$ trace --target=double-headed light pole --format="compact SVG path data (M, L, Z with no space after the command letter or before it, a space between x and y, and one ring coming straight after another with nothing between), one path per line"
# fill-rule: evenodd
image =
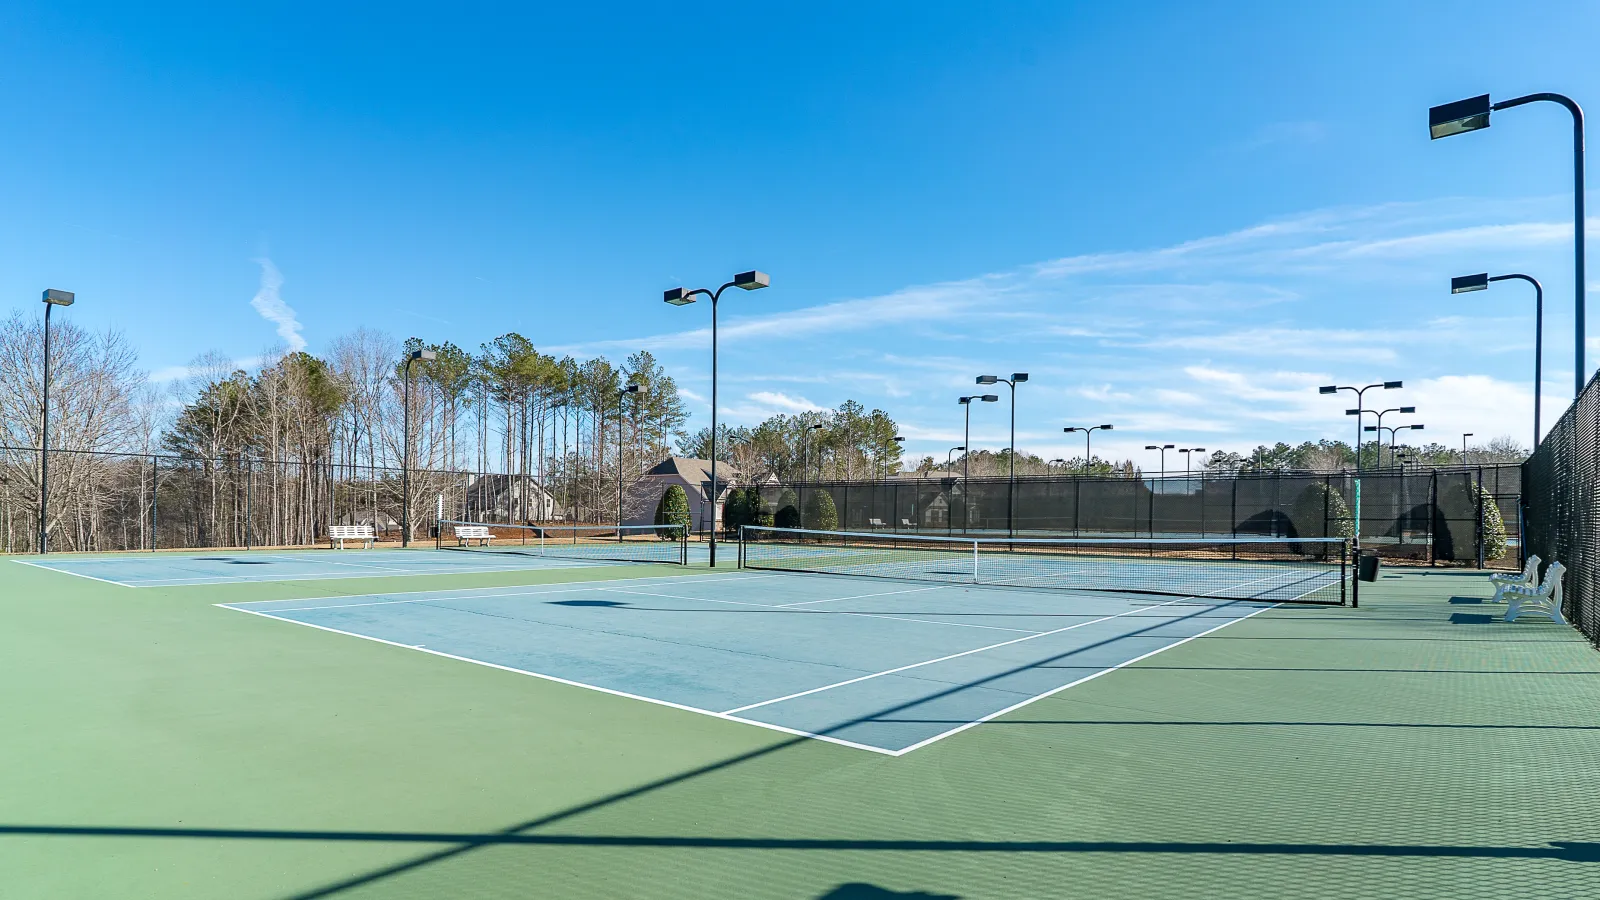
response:
M1086 444L1085 465L1085 474L1089 472L1092 463L1091 442L1092 432L1096 430L1113 430L1113 425L1108 424L1088 427L1063 427L1063 433L1084 432Z
M1197 453L1205 453L1207 448L1199 447L1182 448L1177 451L1185 455L1185 466L1186 482L1189 480L1191 471L1192 454Z
M1396 434L1398 430L1423 430L1425 426L1421 424L1414 424L1399 426L1384 426L1380 424L1376 426L1365 426L1365 431L1377 433L1380 455L1378 462L1381 467L1381 443L1383 432L1388 430L1391 440L1391 466L1395 465L1396 455Z
M45 304L42 381L40 479L38 530L39 551L41 555L48 552L47 531L49 430L50 352L50 331L51 311L54 306L71 306L75 301L75 293L52 289L43 291L43 303Z
M411 529L409 510L410 501L409 480L409 472L411 467L412 441L410 416L411 408L411 365L418 361L433 361L437 355L435 351L426 349L418 349L407 355L404 365L403 419L402 477L402 547L408 547ZM541 484L540 491L545 488Z
M1008 489L1008 535L1014 537L1015 446L1015 411L1016 385L1028 381L1028 373L1013 373L1010 379L1004 379L994 375L977 376L976 381L977 385L992 385L998 383L1006 383L1010 389L1010 435Z
M1384 428L1382 420L1385 415L1390 413L1413 414L1417 411L1415 406L1404 406L1391 408L1376 412L1377 420L1377 426L1365 426L1363 430L1367 432L1378 432L1379 449L1377 462L1380 468L1382 464L1381 451L1381 439ZM1395 429L1390 428L1391 432Z
M1368 390L1376 388L1389 389L1398 389L1403 387L1403 381L1389 381L1369 385L1362 387L1328 385L1319 387L1319 394L1332 395L1342 391L1350 391L1358 395L1358 407L1352 410L1346 410L1346 414L1357 416L1357 429L1354 450L1357 475L1361 470L1361 454L1363 419L1364 413L1373 411L1364 409L1364 393Z
M1162 445L1146 445L1144 449L1149 450L1156 450L1160 451L1160 474L1164 476L1165 470L1164 456L1166 449L1175 449L1175 444L1164 444Z
M632 394L635 398L635 419L637 422L637 399L642 387L637 383L630 383L619 391L617 399L618 427L617 515L618 541L622 541L623 507L623 479L624 457L623 435L624 429L623 410L622 406L624 397Z
M1585 231L1584 122L1582 109L1575 101L1561 94L1543 92L1528 95L1492 104L1488 94L1430 108L1429 113L1430 140L1488 128L1492 112L1541 101L1555 102L1566 108L1573 118L1574 212L1575 368L1575 396L1582 391L1587 375L1585 364Z
M712 291L708 289L690 289L678 287L663 291L663 301L671 305L684 306L694 303L697 294L710 297L712 309L712 395L711 408L712 414L711 435L710 484L708 501L712 508L709 544L709 567L716 567L716 533L718 529L719 489L717 478L717 388L717 311L719 298L728 287L737 287L748 292L770 286L770 279L767 274L753 270L736 275L733 280Z
M964 435L964 447L970 447L970 414L971 406L974 401L987 402L998 402L998 395L971 395L958 398L958 403L963 407L965 416ZM969 524L968 517L968 509L970 469L970 452L964 449L963 468L963 532L966 532Z
M1536 450L1540 439L1540 416L1542 381L1542 328L1543 300L1542 285L1534 277L1519 273L1490 276L1486 273L1451 278L1451 294L1457 294L1485 290L1493 282L1515 279L1528 282L1535 288L1535 338L1533 446ZM1582 379L1580 374L1580 389Z

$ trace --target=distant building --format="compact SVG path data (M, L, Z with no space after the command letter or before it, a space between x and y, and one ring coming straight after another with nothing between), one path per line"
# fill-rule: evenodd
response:
M556 521L564 516L564 511L533 477L497 474L469 475L463 490L466 521L490 522Z
M668 457L653 467L627 489L624 502L625 524L636 525L653 524L656 510L661 498L670 486L675 484L683 488L688 498L692 527L695 532L705 532L720 524L722 504L731 488L738 483L738 472L731 464L719 462L717 468L718 484L713 492L709 460L679 457Z

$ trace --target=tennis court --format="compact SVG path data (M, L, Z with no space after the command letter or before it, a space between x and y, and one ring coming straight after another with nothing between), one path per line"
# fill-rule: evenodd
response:
M826 741L897 756L1271 608L1271 604L1188 596L1154 597L916 583L829 575L726 572L572 585L389 593L225 604L228 608Z

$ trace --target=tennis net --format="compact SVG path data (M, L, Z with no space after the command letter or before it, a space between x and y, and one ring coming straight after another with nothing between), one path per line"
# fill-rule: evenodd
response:
M1217 599L1336 604L1355 601L1353 556L1349 542L1341 538L1274 539L1270 538L971 538L744 526L741 533L740 564L744 568L1015 587L1165 594Z
M519 525L445 520L439 522L436 540L437 548L488 554L514 554L526 556L625 562L687 564L687 534L684 528L674 525L616 526L588 525Z

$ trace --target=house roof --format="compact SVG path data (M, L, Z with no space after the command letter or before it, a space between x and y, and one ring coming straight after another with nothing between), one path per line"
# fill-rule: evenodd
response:
M692 485L701 486L711 483L710 460L680 457L668 457L648 471L647 475L677 475ZM729 463L718 462L718 481L725 486L738 478L738 469Z

